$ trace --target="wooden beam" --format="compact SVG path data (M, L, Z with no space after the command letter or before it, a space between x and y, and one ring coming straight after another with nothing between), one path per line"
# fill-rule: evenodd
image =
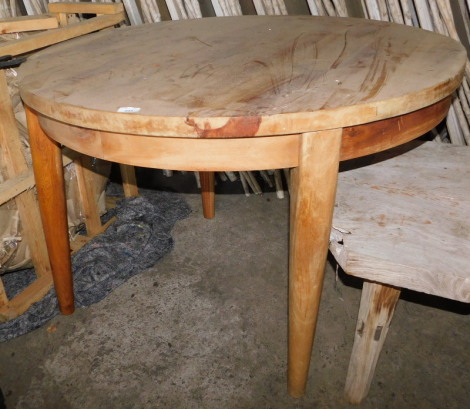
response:
M24 290L7 303L7 304L0 306L0 323L10 320L17 317L25 312L29 308L32 303L40 301L49 291L53 285L52 275L40 277Z
M33 172L31 168L1 183L0 188L0 205L14 198L25 191L30 189L35 186L35 181ZM67 166L72 160L63 156L64 166Z
M0 188L0 205L7 202L21 193L31 188L35 184L33 172L29 169L16 176L9 179L1 183Z
M51 30L33 35L26 38L15 41L11 41L1 46L0 47L0 55L19 55L73 38L109 27L119 23L124 20L124 13L122 12L117 14L105 15L95 17L88 20L72 24L65 27Z
M48 3L48 9L49 13L66 13L73 14L77 13L82 14L98 14L96 15L105 14L107 15L112 14L118 14L124 12L124 7L122 3L93 3L79 2L75 3L65 2L59 2L57 3Z
M26 16L4 19L0 20L0 34L13 33L27 31L31 31L51 29L58 28L58 22L55 16L47 14L43 15L33 16Z

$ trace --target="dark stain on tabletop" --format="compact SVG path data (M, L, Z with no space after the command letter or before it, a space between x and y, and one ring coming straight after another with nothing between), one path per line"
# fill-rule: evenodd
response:
M229 118L223 126L218 128L212 128L209 122L204 122L204 128L202 128L191 118L187 118L185 122L188 125L194 128L199 138L225 138L245 136L255 136L261 123L261 117L255 116L250 117L241 117Z

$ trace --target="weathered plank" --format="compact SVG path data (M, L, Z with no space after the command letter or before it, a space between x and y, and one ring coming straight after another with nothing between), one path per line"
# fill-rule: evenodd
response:
M429 142L399 156L368 166L340 173L334 220L334 226L351 234L337 232L329 247L341 266L349 274L377 282L410 289L470 303L470 148Z

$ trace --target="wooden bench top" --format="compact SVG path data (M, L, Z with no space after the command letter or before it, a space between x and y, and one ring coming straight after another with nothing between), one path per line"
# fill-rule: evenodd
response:
M340 265L348 274L383 283L415 290L470 303L470 148L429 142L405 153L383 161L340 173L330 248ZM403 152L410 144L391 151L376 155L376 158L390 157L393 152Z

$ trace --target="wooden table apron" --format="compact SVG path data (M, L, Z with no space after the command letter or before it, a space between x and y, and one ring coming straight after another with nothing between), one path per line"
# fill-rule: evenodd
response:
M321 292L333 210L339 162L390 148L420 136L434 127L445 117L451 102L450 95L460 83L466 56L462 48L451 40L418 30L389 24L348 19L289 17L240 17L159 24L158 28L142 28L138 30L160 30L163 43L155 46L157 57L146 55L144 65L169 58L171 70L160 73L160 64L144 74L166 91L163 95L143 94L139 114L116 114L116 108L126 105L126 95L108 98L99 93L104 91L90 69L103 54L100 48L87 55L90 46L121 35L123 59L132 57L132 29L97 35L96 42L77 41L35 57L23 68L20 86L25 103L40 206L60 309L65 314L73 313L74 305L61 157L61 144L91 156L129 165L191 171L256 170L291 167L291 191L289 269L289 340L288 391L294 396L301 396L305 390ZM127 92L141 84L133 85L129 79L137 76L135 69L128 76L114 71L116 64L127 65L118 59L97 76L110 79L110 87L122 86ZM239 58L244 63L237 68L225 61L230 55L219 59L213 49L226 50L228 37L232 48L239 37ZM65 64L67 56L76 59L81 45L89 61L83 68ZM167 30L180 37L169 51L163 47ZM182 52L201 45L209 54L201 57L199 49L185 60ZM406 70L414 83L398 77L401 64L412 64ZM254 54L245 45L257 40L266 45ZM441 60L449 62L450 68L435 68L431 65ZM172 74L190 88L182 93ZM322 55L321 41L334 50ZM431 79L422 78L424 68L433 71ZM272 42L263 42L271 30L275 35ZM351 76L363 79L359 85L348 81ZM411 52L419 52L422 62L417 62ZM250 81L256 95L249 95L251 88L243 84ZM55 74L48 72L55 65L61 68ZM253 79L245 71L255 70ZM321 65L315 72L311 64ZM239 95L236 86L244 88Z

